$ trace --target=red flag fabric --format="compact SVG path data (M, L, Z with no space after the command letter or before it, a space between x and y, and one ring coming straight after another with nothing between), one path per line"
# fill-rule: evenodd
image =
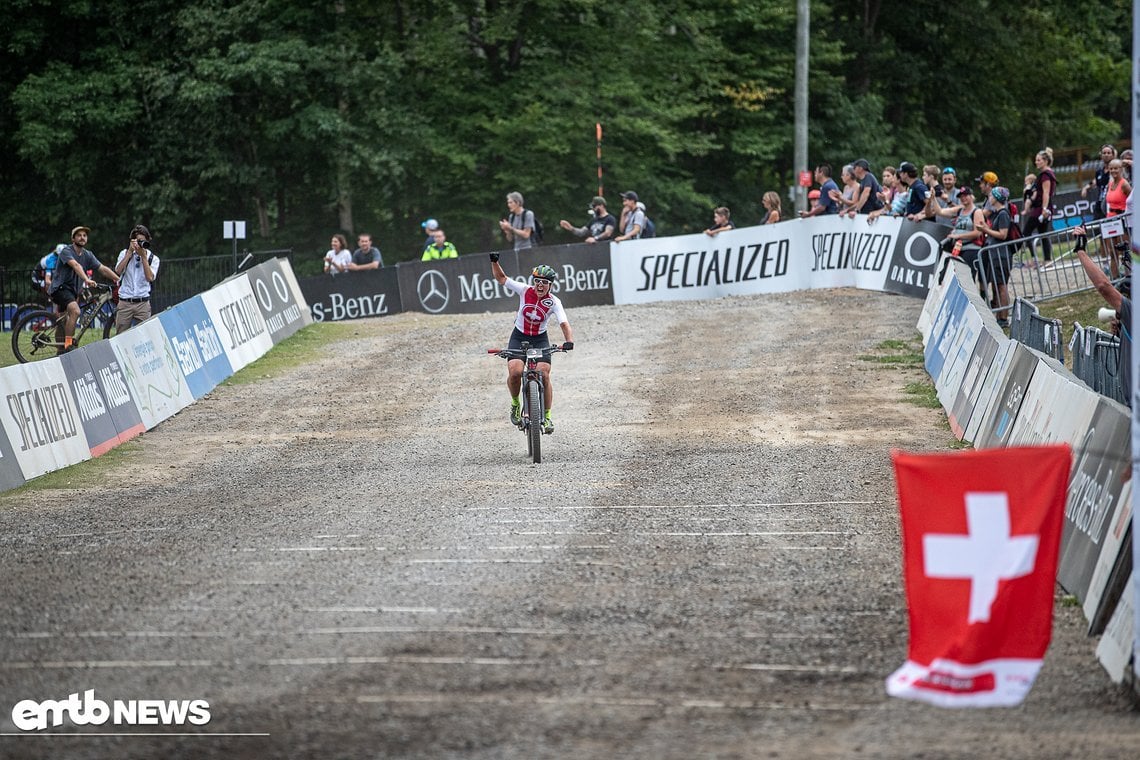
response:
M886 679L888 694L944 706L1014 706L1023 701L1039 671L1051 637L1054 591L1071 458L1067 444L938 454L892 453L899 495L905 581L909 614L910 636L906 663Z

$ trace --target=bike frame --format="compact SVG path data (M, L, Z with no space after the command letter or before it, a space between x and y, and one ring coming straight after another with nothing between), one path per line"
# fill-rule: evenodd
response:
M545 432L542 425L545 414L545 387L546 379L538 366L543 360L543 354L561 352L563 347L554 345L544 348L532 348L529 343L523 342L520 349L492 349L487 352L509 360L520 359L524 361L524 369L521 381L522 408L519 429L527 436L528 454L536 464L541 462L541 437ZM537 407L537 414L532 412Z

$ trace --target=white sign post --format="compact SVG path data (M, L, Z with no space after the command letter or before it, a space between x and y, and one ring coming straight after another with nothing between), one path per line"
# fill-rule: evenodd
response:
M235 274L238 268L237 253L237 241L240 239L244 240L246 237L246 221L223 221L223 239L233 239L233 269Z

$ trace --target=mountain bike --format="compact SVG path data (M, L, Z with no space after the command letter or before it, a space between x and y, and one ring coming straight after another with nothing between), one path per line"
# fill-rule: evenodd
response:
M564 351L561 345L552 345L547 348L532 348L525 341L520 349L489 349L488 353L493 354L505 359L520 359L525 362L524 373L522 379L522 402L521 419L518 427L527 438L527 453L536 465L541 462L541 437L544 433L542 424L545 414L545 383L537 365L543 360L543 353L554 353Z
M66 317L66 312L57 313L45 309L24 313L12 327L12 346L14 355L19 362L24 363L55 357L62 353L64 348L63 334ZM76 323L72 346L77 348L86 332L93 327L101 332L104 339L109 338L114 321L114 287L107 285L98 285L81 293L80 314Z

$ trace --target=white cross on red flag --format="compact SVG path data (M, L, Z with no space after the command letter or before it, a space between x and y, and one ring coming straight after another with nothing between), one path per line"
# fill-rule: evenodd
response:
M1071 458L1067 444L938 454L892 453L898 487L910 632L907 662L886 680L888 694L944 706L1012 706L1022 703L1038 673L1051 638L1054 590Z

